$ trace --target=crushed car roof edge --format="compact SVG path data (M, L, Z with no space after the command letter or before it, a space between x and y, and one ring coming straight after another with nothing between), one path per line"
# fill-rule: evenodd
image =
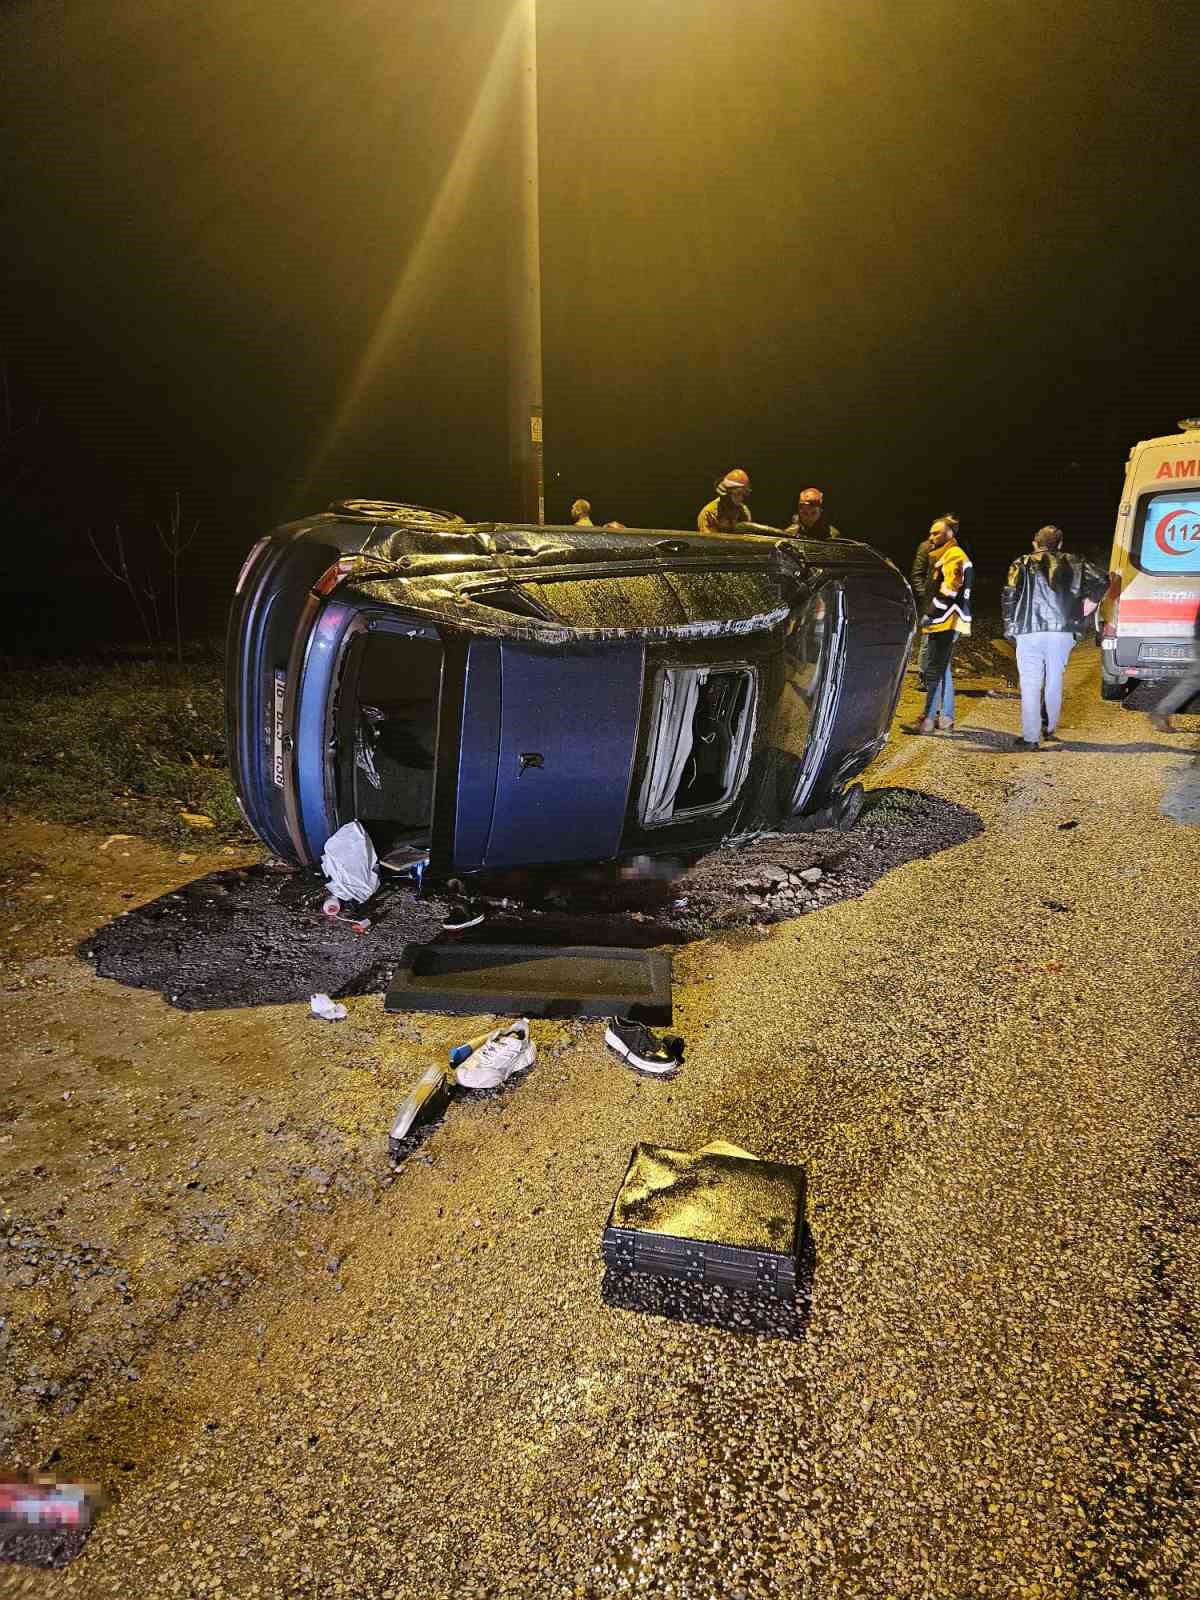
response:
M671 530L612 530L497 523L448 524L414 519L399 523L373 521L356 554L345 558L337 592L403 611L412 616L478 634L554 645L593 640L719 638L769 631L786 624L797 591L814 570L827 574L830 566L884 565L883 559L868 546L849 541L803 541L764 527L755 535L717 536ZM616 626L600 614L604 586L641 577L668 582L677 621L642 620ZM571 618L557 615L540 597L545 588L569 583L578 596ZM700 589L670 582L700 572L729 580ZM322 524L347 520L333 512L306 522L301 535L319 539Z

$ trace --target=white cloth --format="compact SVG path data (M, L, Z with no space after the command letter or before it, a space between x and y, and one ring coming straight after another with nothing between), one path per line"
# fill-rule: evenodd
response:
M1076 640L1070 632L1043 631L1017 635L1015 642L1020 683L1022 738L1030 744L1040 743L1042 735L1042 710L1044 699L1046 724L1049 732L1055 732L1061 712L1062 684L1068 659Z
M361 823L353 821L345 824L326 841L321 864L330 893L339 900L360 903L368 901L377 891L380 883L375 848Z

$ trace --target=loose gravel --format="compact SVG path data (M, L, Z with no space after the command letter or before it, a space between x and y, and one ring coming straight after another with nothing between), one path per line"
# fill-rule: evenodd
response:
M79 1559L55 1575L12 1570L19 1595L401 1599L654 1596L667 1600L1024 1600L1135 1595L1168 1600L1200 1593L1200 1509L1193 1458L1200 1431L1200 1094L1194 1046L1200 1027L1194 969L1196 832L1161 811L1165 788L1191 753L1190 736L1150 737L1139 719L1097 700L1094 656L1078 651L1070 672L1064 749L1025 759L1007 754L1017 710L1007 699L966 702L954 736L896 740L879 763L878 782L949 797L984 821L983 831L878 877L868 893L772 924L759 916L676 949L676 1026L689 1043L683 1072L661 1084L628 1073L605 1049L597 1026L534 1024L539 1063L512 1094L458 1103L423 1149L375 1195L328 1193L302 1230L255 1247L263 1275L218 1317L161 1338L137 1360L137 1382L103 1383L67 1418L44 1413L39 1447L117 1492ZM636 1140L693 1149L714 1136L808 1169L813 1252L799 1334L715 1324L678 1292L615 1301L598 1252L604 1221ZM258 1122L235 1112L234 1083L258 1073L254 1093L293 1096L297 1122L325 1114L343 1128L381 1099L368 1049L377 1003L353 998L346 1024L317 1024L294 1007L182 1014L145 993L90 981L74 998L108 1006L114 1027L136 1017L143 1053L207 1075L238 1040L228 1117L205 1130L206 1162ZM387 1061L411 1070L474 1027L463 1018L389 1025ZM205 1210L252 1208L257 1187L229 1174ZM97 1243L109 1216L99 1190L96 1221L75 1234ZM323 1080L304 1049L329 1056Z

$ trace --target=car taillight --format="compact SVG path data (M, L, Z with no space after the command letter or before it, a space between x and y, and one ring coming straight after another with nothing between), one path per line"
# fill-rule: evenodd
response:
M329 596L343 578L356 569L359 564L359 559L356 555L341 558L327 569L312 587L311 592L317 596Z
M240 593L244 583L251 569L263 548L269 541L269 535L256 542L250 550L239 571L235 586L235 595Z

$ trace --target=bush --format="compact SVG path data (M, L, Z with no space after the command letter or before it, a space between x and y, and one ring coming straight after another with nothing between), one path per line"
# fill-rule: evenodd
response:
M238 811L227 768L222 671L219 655L207 650L180 663L112 656L56 661L11 659L0 661L0 714L4 717L6 752L0 775L0 804L48 820L140 834L177 845L186 840L253 841ZM179 819L183 810L209 815L217 826L201 835Z

